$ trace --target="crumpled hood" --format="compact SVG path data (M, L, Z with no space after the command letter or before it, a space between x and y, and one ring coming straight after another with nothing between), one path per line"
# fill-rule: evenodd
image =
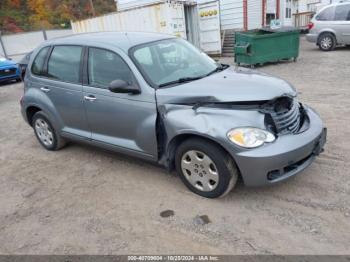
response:
M16 65L16 63L10 60L8 60L4 58L0 58L0 68L5 67Z
M297 94L294 88L284 80L251 70L240 68L236 69L231 67L223 71L202 79L179 85L161 88L156 91L158 104L177 103L217 102L241 102L264 101L270 100L285 95L294 97Z

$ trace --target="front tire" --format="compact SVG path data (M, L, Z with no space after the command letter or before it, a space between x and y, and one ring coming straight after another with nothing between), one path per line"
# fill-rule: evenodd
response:
M224 196L230 192L234 187L238 178L238 171L232 159L225 151L215 144L204 139L197 138L193 139L188 139L179 146L176 152L175 159L176 170L184 184L193 192L203 197L210 198L215 198Z
M336 39L333 34L329 33L325 33L320 36L318 43L320 50L325 51L330 51L334 50L334 49L336 45Z
M35 135L42 146L46 149L50 151L55 151L60 149L65 146L66 143L64 139L59 136L48 119L47 115L44 112L40 111L34 114L32 121L32 126L34 130Z

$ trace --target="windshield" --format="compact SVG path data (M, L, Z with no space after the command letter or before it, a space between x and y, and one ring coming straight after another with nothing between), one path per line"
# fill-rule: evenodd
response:
M139 68L143 73L147 80L154 86L160 87L169 85L198 79L210 74L218 69L218 65L215 61L183 39L177 38L158 41L139 46L133 49L132 56Z

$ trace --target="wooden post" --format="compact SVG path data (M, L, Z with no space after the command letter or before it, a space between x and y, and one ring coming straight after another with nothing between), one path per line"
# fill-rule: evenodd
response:
M276 0L276 19L280 19L280 0Z
M248 30L248 0L243 0L243 22L244 30Z
M262 27L264 27L266 23L266 8L267 4L266 0L262 0Z
M4 57L7 58L8 58L5 48L4 44L2 40L2 33L0 29L0 44L4 53Z

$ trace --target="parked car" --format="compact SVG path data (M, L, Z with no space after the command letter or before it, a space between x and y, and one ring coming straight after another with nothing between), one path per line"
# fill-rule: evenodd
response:
M309 25L309 34L306 35L308 41L312 42L317 44L321 50L326 51L330 51L334 49L337 45L350 45L350 1L345 3L339 3L330 5L323 8L314 16Z
M17 64L13 61L4 57L0 56L0 82L8 81L12 80L21 81L21 77L19 68Z
M24 56L19 62L18 64L20 68L21 74L22 79L24 79L26 70L30 59L30 57L32 53L33 52L30 52Z
M260 73L219 64L184 40L165 34L104 32L78 35L48 41L34 51L31 57L25 81L25 91L21 103L23 117L33 127L35 135L43 147L49 150L59 150L70 140L83 142L158 163L171 170L175 168L188 189L204 197L213 198L225 195L234 187L240 175L247 186L258 186L274 184L297 174L309 166L323 149L326 139L326 130L318 114L311 108L298 102L296 90L285 81Z

